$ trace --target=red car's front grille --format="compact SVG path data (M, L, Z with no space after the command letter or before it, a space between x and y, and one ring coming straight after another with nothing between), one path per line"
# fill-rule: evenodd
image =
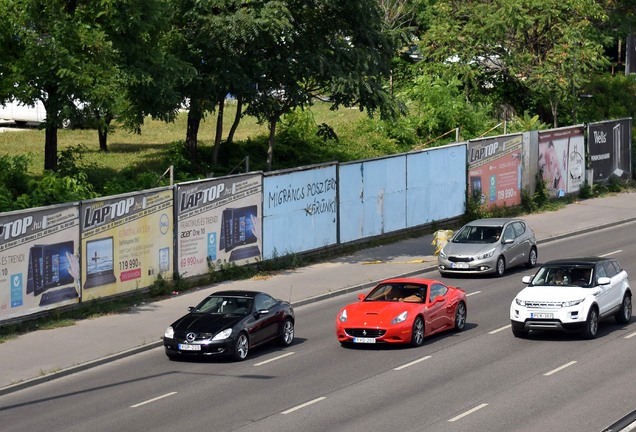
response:
M383 336L386 332L386 330L380 329L353 328L346 328L345 331L349 336L354 337L366 337L377 338Z

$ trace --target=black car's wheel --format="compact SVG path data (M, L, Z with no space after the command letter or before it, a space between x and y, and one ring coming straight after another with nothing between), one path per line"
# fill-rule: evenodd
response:
M632 302L631 297L627 292L623 298L622 302L621 307L615 316L616 321L620 324L626 324L630 322L632 314Z
M597 336L598 332L598 325L599 317L597 309L593 306L590 310L582 332L583 337L587 339L593 339Z
M237 337L234 347L233 352L233 358L238 361L244 360L247 356L249 351L249 339L245 333L240 333Z
M464 330L466 324L467 314L466 305L460 301L456 307L455 316L455 325L454 330L459 332Z
M283 323L281 327L280 343L284 346L288 346L292 344L294 337L294 324L292 320L288 318Z
M499 277L503 276L505 272L506 266L505 260L503 256L500 256L497 260L496 265L496 269L495 273L497 277Z
M520 338L524 338L528 336L529 332L529 331L524 328L524 324L520 323L512 322L511 325L512 332L515 337Z
M424 340L424 322L422 318L418 316L415 320L413 324L412 332L411 345L415 347L418 347L422 345Z
M538 253L536 247L533 246L530 251L529 253L528 260L526 264L526 267L531 268L535 267L538 259Z

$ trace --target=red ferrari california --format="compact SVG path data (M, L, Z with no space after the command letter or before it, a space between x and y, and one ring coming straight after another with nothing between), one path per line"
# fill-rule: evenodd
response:
M446 285L436 280L417 278L397 278L383 281L367 294L358 295L360 301L346 306L340 310L336 318L336 329L338 340L343 344L408 343L414 346L422 346L425 337L449 329L460 331L464 329L467 315L466 296L462 289Z

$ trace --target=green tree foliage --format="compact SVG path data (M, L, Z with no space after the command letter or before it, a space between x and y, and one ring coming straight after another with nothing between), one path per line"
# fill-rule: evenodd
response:
M469 2L454 0L439 2L427 9L426 25L430 26L424 36L423 50L428 58L438 68L453 69L464 83L467 97L473 99L486 95L496 98L499 103L511 104L519 113L529 109L539 113L544 121L550 118L554 126L558 126L558 116L565 112L570 113L579 91L589 79L593 71L600 70L608 64L604 54L604 44L609 41L598 31L598 27L607 17L600 4L592 0L482 0Z

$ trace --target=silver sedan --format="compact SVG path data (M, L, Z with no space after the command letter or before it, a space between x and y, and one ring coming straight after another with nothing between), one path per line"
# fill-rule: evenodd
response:
M535 235L531 228L522 219L504 218L489 218L472 221L461 228L442 249L438 256L438 269L441 275L456 274L488 274L493 273L497 276L502 276L507 268L523 264L529 267L534 267L537 262L538 255Z

